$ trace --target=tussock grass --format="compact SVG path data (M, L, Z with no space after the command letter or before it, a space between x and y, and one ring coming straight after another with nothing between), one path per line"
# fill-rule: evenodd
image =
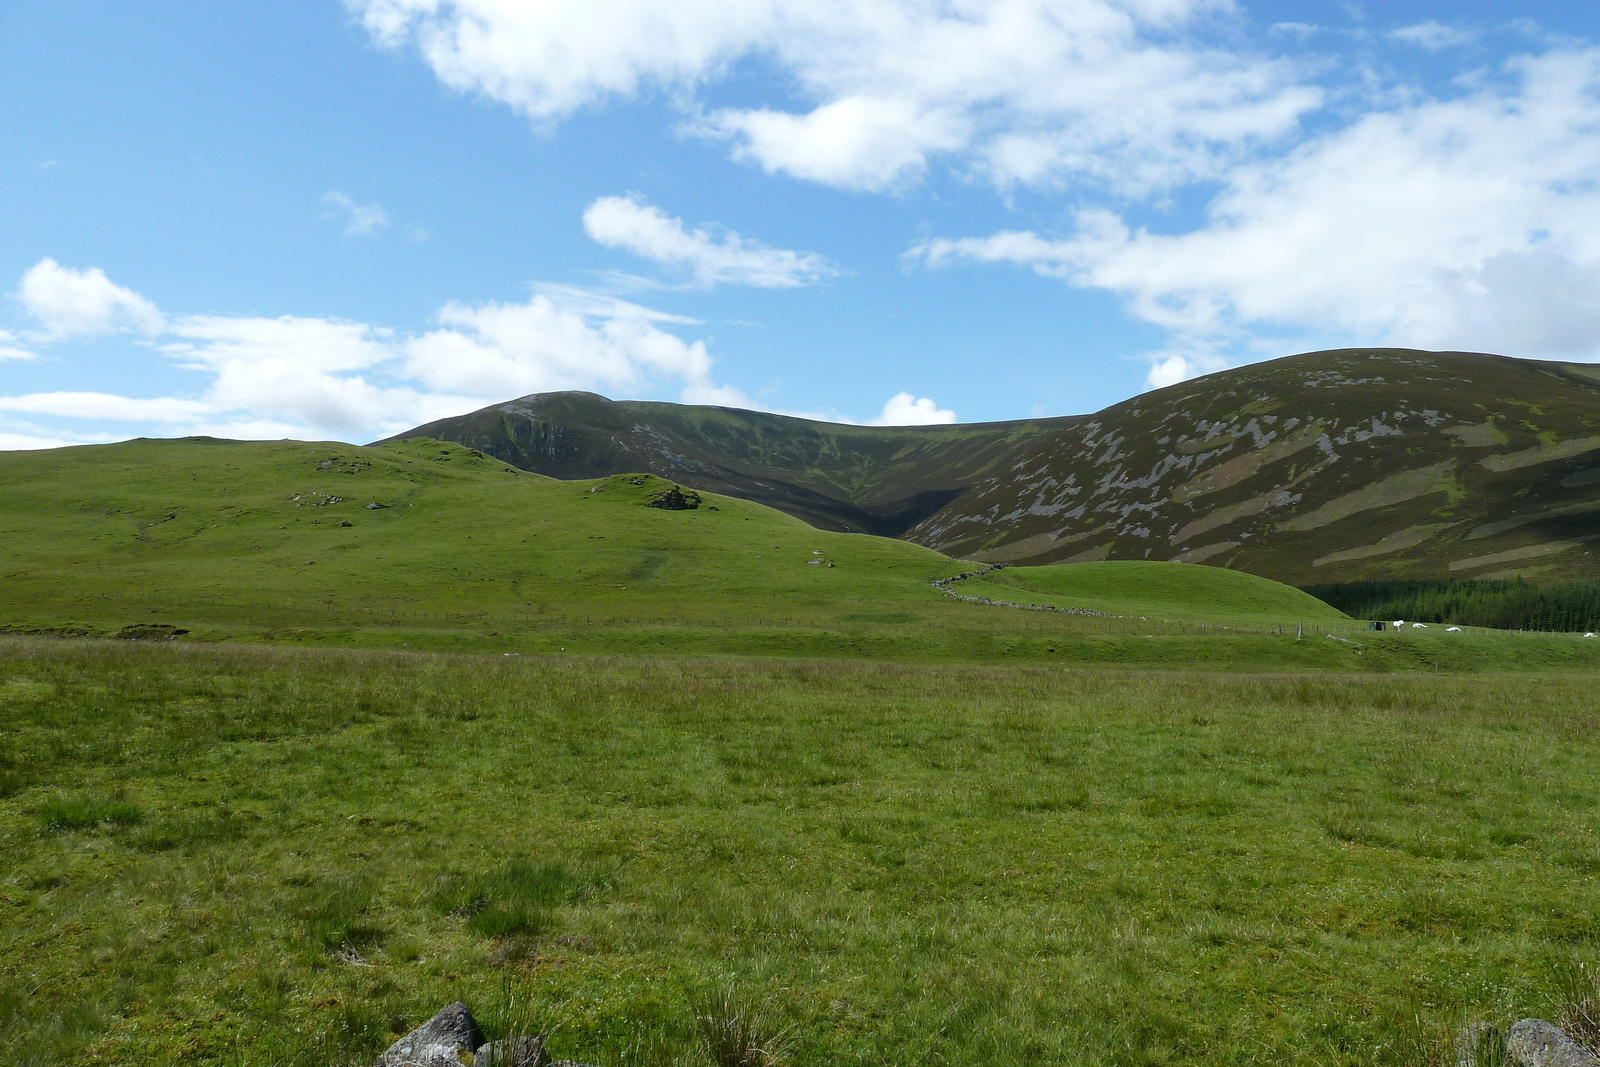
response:
M793 1030L768 1017L764 1011L743 1001L732 991L726 991L718 997L699 1007L696 1017L711 1067L782 1067L794 1041Z
M610 1065L707 1064L704 1007L732 989L729 1047L764 1050L787 1031L789 1063L1418 1064L1443 1053L1464 1021L1561 1016L1577 965L1596 962L1600 715L1584 675L1266 675L832 663L553 659L8 639L0 641L0 687L37 696L0 701L0 731L21 784L0 807L0 1059L8 1063L358 1064L454 998L497 1010L512 987L557 1056ZM73 829L48 829L41 812L72 803L134 805L139 822L94 816Z

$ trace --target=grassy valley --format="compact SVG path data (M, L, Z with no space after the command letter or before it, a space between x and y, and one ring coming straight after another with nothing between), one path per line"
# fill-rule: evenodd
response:
M465 998L493 1029L516 1017L549 1035L554 1053L607 1067L728 1067L706 1044L702 1018L742 1019L779 1064L1419 1064L1449 1062L1451 1033L1466 1020L1561 1014L1593 992L1600 855L1593 685L1600 639L1442 627L1384 634L1295 588L1245 573L1171 562L1115 561L994 569L902 540L823 530L760 504L630 471L570 482L529 473L462 444L411 438L370 446L158 440L0 456L0 845L0 1060L28 1067L63 1064L359 1067L446 1002Z

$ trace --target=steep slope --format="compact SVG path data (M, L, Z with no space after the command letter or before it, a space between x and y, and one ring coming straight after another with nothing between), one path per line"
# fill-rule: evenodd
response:
M821 526L898 536L957 557L1031 564L1113 559L1202 561L1298 584L1356 579L1526 575L1544 581L1600 574L1600 368L1476 354L1372 349L1310 353L1223 372L1134 398L1088 417L959 426L891 428L852 427L728 409L608 401L590 394L538 394L411 431L467 444L522 468L566 479L645 469L694 487L757 500Z
M526 470L564 479L592 478L629 471L648 471L696 489L742 497L782 510L824 529L897 536L938 511L979 479L996 475L1021 446L1079 420L1072 418L954 426L866 427L813 421L745 410L645 402L620 402L582 391L533 395L421 426L389 440L420 436L461 443Z
M1119 404L1021 450L1005 476L985 478L950 506L906 533L908 538L958 556L1036 563L1112 559L1206 561L1297 584L1369 577L1494 576L1521 574L1550 579L1600 574L1593 551L1600 546L1600 368L1475 354L1363 350L1311 353L1208 376Z

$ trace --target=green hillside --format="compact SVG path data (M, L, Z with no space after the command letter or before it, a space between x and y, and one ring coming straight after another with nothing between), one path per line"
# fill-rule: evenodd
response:
M1008 568L963 585L963 591L977 592L981 587L1014 602L1071 606L1099 612L1201 621L1252 620L1275 623L1348 621L1348 616L1304 591L1253 575L1211 567L1146 561L1110 561L1063 565Z
M698 509L672 511L645 505L672 484L644 474L570 483L524 473L461 446L421 440L375 448L323 443L245 443L188 439L0 454L1 534L8 547L0 578L11 609L53 624L205 621L288 627L486 622L533 628L560 618L580 625L599 619L685 624L820 619L943 604L927 581L952 569L948 560L925 548L889 539L829 533L747 501L708 496Z
M1504 634L1368 636L1360 623L1313 610L1269 582L1201 567L1153 564L1143 579L1094 583L1099 567L1006 571L939 591L930 582L974 569L921 546L887 538L827 532L752 502L706 494L699 508L673 511L647 505L674 485L647 474L565 482L526 473L462 446L421 439L367 448L335 443L237 442L193 438L0 454L0 535L7 549L0 571L0 632L338 644L344 646L588 655L811 657L928 662L1040 662L1312 671L1588 667L1600 664L1600 642ZM960 599L971 596L1089 608L1103 615L1019 610ZM1295 641L1292 624L1316 619L1316 640Z

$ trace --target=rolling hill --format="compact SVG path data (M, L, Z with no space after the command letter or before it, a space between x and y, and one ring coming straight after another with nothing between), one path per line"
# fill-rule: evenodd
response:
M82 621L236 624L288 628L386 625L494 631L591 625L596 618L683 624L753 622L779 614L796 623L945 603L928 580L960 569L940 554L907 542L823 532L767 507L729 497L705 497L698 507L670 510L648 504L674 488L650 475L621 475L575 483L528 474L459 445L419 440L374 449L335 443L235 442L201 438L0 453L0 537L8 547L0 572L1 623Z
M586 479L633 471L649 471L694 488L754 500L798 517L822 529L896 537L935 514L978 481L1002 474L1007 461L1029 442L1044 439L1079 420L1070 418L953 426L867 427L814 421L748 410L639 401L615 401L584 391L533 395L421 426L388 440L422 437L457 442L524 469L562 479Z
M937 427L853 427L729 409L606 400L591 394L539 394L430 424L411 432L466 444L523 469L569 479L644 469L693 487L759 500L821 527L895 535L959 558L1034 564L1124 559L1204 562L1296 584L1376 578L1506 577L1558 580L1600 576L1600 368L1470 353L1361 349L1310 353L1226 371L1148 393L1085 417Z

